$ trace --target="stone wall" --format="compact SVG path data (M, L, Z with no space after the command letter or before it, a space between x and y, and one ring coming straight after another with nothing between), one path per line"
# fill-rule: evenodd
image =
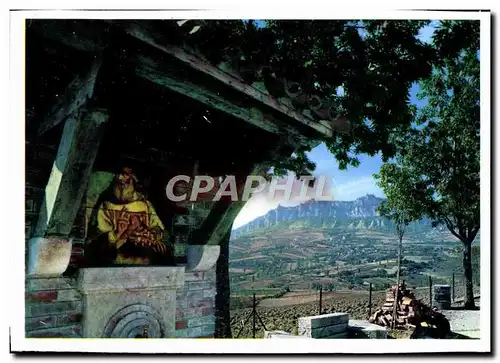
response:
M215 276L215 267L209 271L199 272L186 272L185 279L184 288L177 291L176 324L175 336L178 338L213 338L215 331L215 297L216 293Z
M25 321L26 337L82 337L82 298L76 287L76 282L74 278L61 278L47 278L27 279L26 284L25 313Z

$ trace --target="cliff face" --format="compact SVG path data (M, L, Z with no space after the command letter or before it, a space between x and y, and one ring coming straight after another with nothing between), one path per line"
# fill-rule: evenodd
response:
M280 206L264 215L233 231L231 236L236 237L257 230L282 224L284 225L299 221L308 221L309 224L327 227L337 227L341 225L348 229L386 229L390 227L389 222L379 216L377 208L384 199L371 195L367 195L352 201L311 201L292 207L284 207ZM428 225L428 221L422 221L413 225L413 229L422 224Z

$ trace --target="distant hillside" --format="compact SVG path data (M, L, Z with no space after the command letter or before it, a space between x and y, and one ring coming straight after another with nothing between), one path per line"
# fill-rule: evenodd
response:
M326 228L343 227L346 229L370 229L382 231L387 231L392 230L394 226L385 219L380 217L376 209L384 199L369 194L352 201L311 201L292 207L279 207L237 229L232 232L232 238L240 237L249 233L275 226L284 228L291 227L309 227ZM428 220L424 220L410 225L409 230L414 232L428 230L432 229Z
M336 289L365 289L370 283L378 290L394 283L398 251L398 241L394 224L377 214L377 207L384 200L371 195L367 195L354 201L317 202L313 201L294 207L280 207L232 232L229 248L230 281L232 294L249 294L254 293L258 296L273 296L287 290L315 289L319 286ZM409 225L403 239L403 258L408 262L402 269L403 279L415 286L425 286L431 274L435 283L449 283L453 273L458 274L462 271L461 242L443 226L433 228L429 220L420 220Z

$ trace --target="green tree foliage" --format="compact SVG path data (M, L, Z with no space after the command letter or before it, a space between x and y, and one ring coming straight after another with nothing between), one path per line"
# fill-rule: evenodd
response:
M276 20L265 21L266 27L257 26L255 21L244 22L236 21L205 21L202 29L188 38L215 64L230 62L248 83L264 81L267 90L276 97L286 96L277 87L273 87L273 81L283 79L300 84L304 94L317 95L328 102L324 105L333 109L335 114L346 116L355 127L349 135L338 134L325 142L328 149L338 159L340 169L344 169L349 165L357 166L359 162L355 155L362 153L374 155L380 151L385 161L394 155L395 150L390 140L391 133L408 127L414 117L414 109L409 104L409 89L413 83L429 76L436 55L431 46L418 40L416 34L430 21L402 20L367 20L359 21L337 20L332 21ZM294 156L280 161L274 170L275 175L281 175L290 170L300 174L306 169L312 169L316 166L309 161L305 153L310 150L305 147L296 152ZM270 67L272 75L262 71L262 66Z
M363 152L373 156L380 151L384 161L395 155L395 147L390 143L392 133L409 128L414 116L414 108L409 105L409 89L413 83L430 75L433 61L437 59L436 54L432 47L415 38L419 30L430 21L401 20L393 21L374 20L360 21L337 20L333 21L267 21L265 27L257 26L255 21L203 21L203 29L188 37L193 47L197 48L214 64L228 63L237 70L248 84L263 82L267 90L277 98L285 96L280 88L275 86L277 80L285 80L299 83L303 94L317 96L326 101L324 106L333 110L335 115L347 117L353 127L351 134L335 134L333 138L324 141L328 149L336 158L342 170L349 165L356 166L360 163L356 155ZM274 174L278 176L293 170L299 176L316 167L305 155L311 149L303 146L290 157L279 160L274 168ZM223 297L217 301L216 308L218 319L217 337L229 337L229 306ZM218 262L218 290L227 288L228 254L221 255ZM294 104L299 109L304 106Z
M415 127L405 133L395 134L391 136L397 151L393 161L385 163L377 176L379 185L384 191L388 199L385 204L391 211L415 218L427 217L433 220L435 225L442 224L463 243L463 265L466 284L466 307L473 308L474 304L472 288L471 245L480 229L480 181L479 177L480 165L480 95L479 22L471 21L443 21L435 33L433 43L438 57L430 77L422 81L419 98L427 101L426 105L417 111Z

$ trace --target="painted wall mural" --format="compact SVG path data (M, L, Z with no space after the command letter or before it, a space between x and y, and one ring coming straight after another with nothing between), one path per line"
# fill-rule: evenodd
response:
M165 242L168 238L166 229L155 210L152 202L145 197L138 189L139 181L132 169L125 167L115 175L109 173L97 172L92 175L87 194L86 218L87 229L86 227L87 240L90 240L85 253L88 266L133 265L158 265L169 264L170 250Z

